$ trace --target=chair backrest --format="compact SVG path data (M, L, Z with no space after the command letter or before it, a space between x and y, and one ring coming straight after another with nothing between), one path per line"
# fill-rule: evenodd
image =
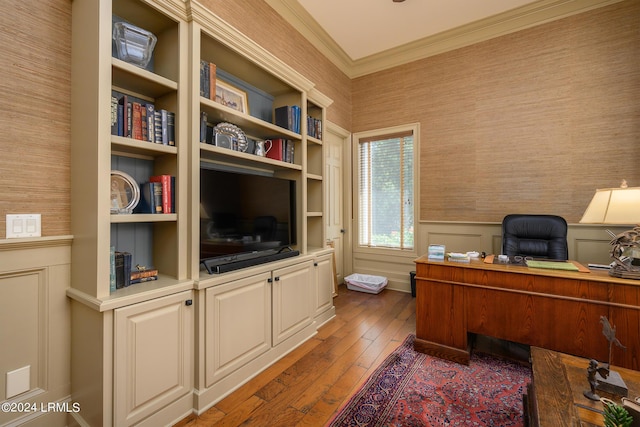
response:
M256 236L260 236L262 241L271 241L275 240L277 232L277 219L273 216L260 216L255 218L254 223L254 233Z
M566 220L560 216L548 215L509 214L502 221L502 253L511 256L530 256L536 258L543 258L561 260L568 260L567 231L568 227Z

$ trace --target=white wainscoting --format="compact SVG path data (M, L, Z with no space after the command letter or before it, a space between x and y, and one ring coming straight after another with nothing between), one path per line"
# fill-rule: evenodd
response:
M67 426L67 414L63 409L70 406L70 304L65 292L70 285L70 260L71 236L45 238L0 240L0 402L7 403L19 410L15 412L0 412L0 426ZM29 373L24 378L25 386L15 388L19 393L7 396L7 373L27 367ZM12 385L17 384L13 376Z
M429 244L444 244L447 252L459 252L476 251L491 254L500 254L502 242L501 233L501 223L430 222L420 222L417 228L415 253L404 253L397 251L387 251L353 248L353 272L345 272L345 276L352 273L371 274L387 277L389 281L388 289L410 292L410 272L415 270L414 259L426 253ZM631 226L614 227L595 225L569 224L568 237L569 258L585 265L592 263L607 264L611 262L609 253L611 237L607 230L617 234L629 229Z

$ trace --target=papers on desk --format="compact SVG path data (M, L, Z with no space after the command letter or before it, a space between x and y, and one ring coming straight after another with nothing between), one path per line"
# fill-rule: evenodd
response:
M528 267L533 268L538 268L560 270L575 271L579 271L579 268L574 264L570 262L554 261L527 260L526 263Z

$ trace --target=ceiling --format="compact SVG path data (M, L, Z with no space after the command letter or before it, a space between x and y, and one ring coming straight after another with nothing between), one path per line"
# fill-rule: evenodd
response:
M454 49L610 4L621 0L406 0L400 3L389 0L264 0L271 6L346 74L353 78Z

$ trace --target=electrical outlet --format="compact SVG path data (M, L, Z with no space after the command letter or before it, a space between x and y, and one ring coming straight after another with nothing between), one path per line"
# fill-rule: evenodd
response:
M37 237L41 237L41 214L6 214L6 238Z
M30 390L30 365L26 366L6 373L6 384L5 389L6 398L8 399L25 392Z

